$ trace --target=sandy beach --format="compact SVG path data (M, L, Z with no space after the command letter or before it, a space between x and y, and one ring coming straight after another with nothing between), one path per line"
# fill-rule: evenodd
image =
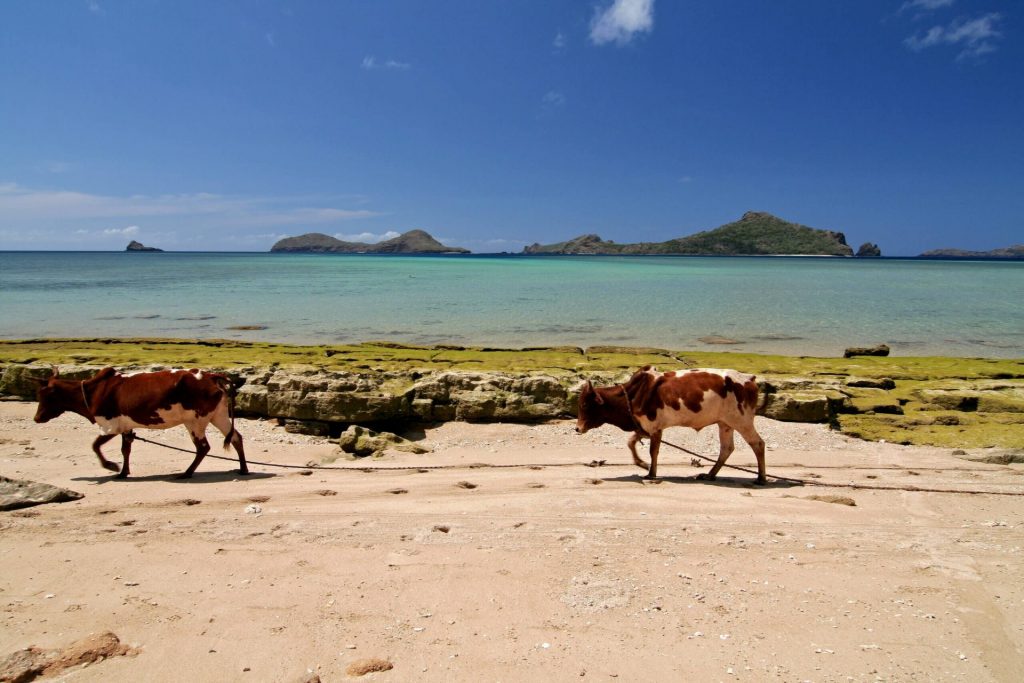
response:
M129 481L113 481L88 450L96 429L73 414L37 426L31 402L0 403L0 474L71 488L84 494L83 500L0 513L1 657L27 646L62 648L93 633L112 631L136 652L64 671L65 681L119 680L326 681L350 679L349 665L374 657L394 665L365 679L437 681L697 680L870 681L936 680L1015 681L1024 667L1024 518L1019 497L801 486L779 482L753 488L751 475L728 470L714 483L696 481L691 455L663 449L660 484L643 484L624 447L625 434L609 426L578 437L569 421L532 425L449 423L414 434L431 454L392 453L371 462L337 459L334 466L412 467L392 472L286 470L257 465L246 479L231 474L232 462L207 459L190 482L170 478L188 464L190 456L137 442ZM757 420L768 447L768 473L825 483L1020 492L1024 467L971 463L946 450L852 440L821 426ZM239 420L250 460L299 465L335 458L339 449L324 439L287 433L272 421ZM705 455L716 452L714 430L673 429L665 439ZM188 448L183 428L145 436ZM740 444L730 464L753 465L752 453ZM469 468L477 464L536 464L537 468ZM855 506L810 497L848 496Z

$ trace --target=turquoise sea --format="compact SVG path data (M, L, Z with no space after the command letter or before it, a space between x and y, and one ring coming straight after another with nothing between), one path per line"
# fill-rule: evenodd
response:
M243 339L300 343L337 343L382 340L419 344L448 343L505 347L560 345L642 345L684 350L727 350L798 355L841 355L845 346L887 343L896 355L943 355L1024 358L1024 262L835 259L831 258L419 256L325 255L250 253L4 252L0 256L0 337L7 339L49 337L142 336ZM231 327L256 325L266 329L235 331ZM709 343L715 337L738 342L726 345Z

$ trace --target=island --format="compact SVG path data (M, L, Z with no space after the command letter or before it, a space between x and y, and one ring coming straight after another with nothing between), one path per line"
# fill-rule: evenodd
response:
M470 253L468 249L447 246L439 242L428 233L422 230L411 230L397 237L374 244L357 242L347 242L322 233L308 233L298 236L281 239L273 245L270 251L277 253L337 253L360 254L463 254Z
M138 241L132 240L126 247L126 252L163 252L163 250L158 248L144 245Z
M523 254L659 255L799 255L854 256L853 251L842 232L817 229L786 221L766 212L748 211L739 220L711 230L662 242L623 244L603 240L596 234L583 235L568 241L549 245L534 244L525 248ZM882 253L875 244L865 244L857 254L863 256L878 256Z
M918 258L966 259L978 258L991 259L1024 259L1024 244L1019 244L987 251L973 251L948 248L925 251Z

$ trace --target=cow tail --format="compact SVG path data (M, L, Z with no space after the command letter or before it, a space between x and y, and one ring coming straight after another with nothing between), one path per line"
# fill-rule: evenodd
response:
M234 383L227 377L221 377L219 383L221 387L226 393L228 401L228 411L231 424L229 431L225 436L223 444L224 450L229 450L234 436L236 434L235 423L235 397L236 393Z

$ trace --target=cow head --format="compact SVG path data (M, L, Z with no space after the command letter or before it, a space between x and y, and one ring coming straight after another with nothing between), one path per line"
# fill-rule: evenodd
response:
M58 374L55 368L52 376L46 380L40 379L36 381L40 384L37 390L38 408L33 420L38 423L45 423L59 416L71 408L67 390L57 378Z
M605 423L604 414L605 397L599 391L593 387L592 383L588 380L580 387L578 403L578 416L576 432L582 435L591 429L599 427Z

